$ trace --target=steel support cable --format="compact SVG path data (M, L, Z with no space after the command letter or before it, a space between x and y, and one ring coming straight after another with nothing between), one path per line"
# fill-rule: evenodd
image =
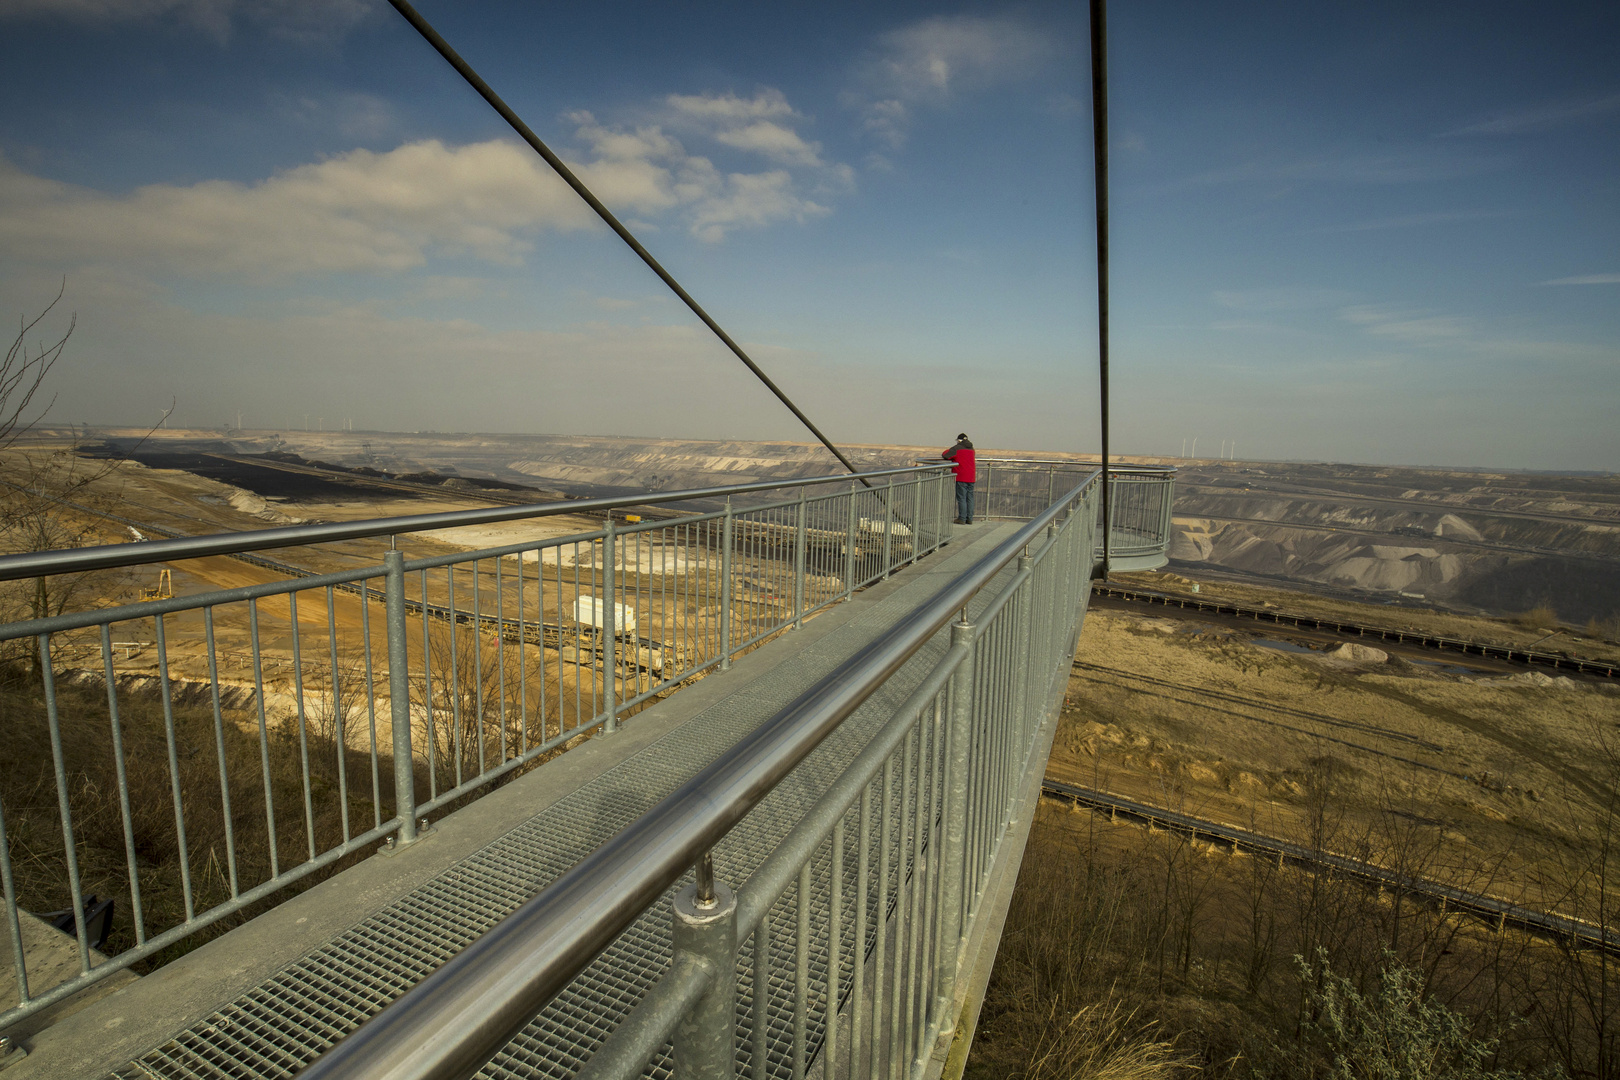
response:
M464 1080L471 1077L627 926L682 876L787 775L1005 567L1078 501L1095 477L1089 477L985 555L884 633L848 658L717 759L311 1063L300 1076L309 1080Z
M1090 0L1090 24L1096 225L1102 483L1101 491L1103 544L1102 577L1107 580L1111 551L1111 504L1109 474L1109 318L1107 148L1106 0Z
M856 468L764 372L731 337L660 264L615 216L448 43L407 0L388 0L392 5L440 54L463 78L512 128L597 214L730 350L851 473L858 473ZM870 489L872 485L862 478L861 483Z

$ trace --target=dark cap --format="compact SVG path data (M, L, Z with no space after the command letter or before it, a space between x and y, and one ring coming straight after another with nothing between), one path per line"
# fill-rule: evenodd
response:
M966 433L959 433L957 437L958 440L966 440L968 437Z

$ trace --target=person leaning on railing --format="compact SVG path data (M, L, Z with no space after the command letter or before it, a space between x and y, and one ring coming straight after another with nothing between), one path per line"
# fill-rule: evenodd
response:
M955 474L957 515L955 524L972 524L974 511L974 486L976 479L976 458L973 444L965 433L959 433L956 443L941 454L941 458L952 461Z

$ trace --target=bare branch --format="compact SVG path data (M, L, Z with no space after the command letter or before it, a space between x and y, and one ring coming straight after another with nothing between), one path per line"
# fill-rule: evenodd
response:
M23 323L20 318L19 332L0 365L0 449L5 449L42 418L54 402L54 395L31 421L23 419L50 370L59 358L76 326L76 313L71 315L68 328L54 344L47 346L41 343L32 356L27 349L27 337L55 308L65 294L65 277L57 295L33 320Z

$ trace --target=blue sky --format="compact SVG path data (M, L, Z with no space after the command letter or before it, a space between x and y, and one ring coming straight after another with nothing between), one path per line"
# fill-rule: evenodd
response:
M387 5L371 0L0 0L0 312L33 315L65 279L78 326L55 379L57 421L148 424L174 399L174 424L337 427L805 439L792 420ZM1115 3L1111 31L1115 447L1129 454L1211 453L1230 440L1239 456L1518 468L1620 469L1620 6L1207 3ZM837 442L945 443L965 427L982 447L1094 451L1097 444L1089 93L1084 5L509 4L423 0L421 10Z

